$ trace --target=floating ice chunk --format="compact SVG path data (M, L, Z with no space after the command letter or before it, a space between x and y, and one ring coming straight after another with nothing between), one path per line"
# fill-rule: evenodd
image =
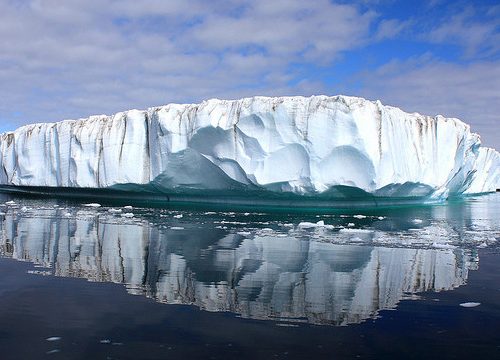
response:
M178 219L183 218L183 215L181 214L177 214L179 215L174 215L173 217Z
M6 204L5 205L11 206L16 205L16 202L12 201L8 201L4 203Z
M53 342L53 341L57 341L61 340L61 337L57 336L53 336L53 337L46 338L46 341Z
M108 209L109 214L110 213L117 214L122 213L122 209L119 209L112 208Z
M243 236L245 236L251 235L251 232L243 231L241 231L239 232L236 233Z
M377 220L383 220L387 217L381 216L376 217L379 219Z
M34 270L28 270L27 273L29 274L38 275L47 276L52 275L52 272L50 271Z
M438 243L434 242L432 245L432 247L439 249L451 249L455 248L455 246L450 244L444 243Z
M299 228L307 229L310 228L320 228L333 229L334 227L333 225L329 225L325 224L323 220L321 220L315 223L309 222L300 222L298 225Z
M170 227L171 230L184 230L184 227L172 226L174 227ZM223 228L225 228L224 226Z
M420 224L424 221L423 220L416 218L411 221L415 224Z
M122 207L125 209L133 209L133 206L128 205L126 206Z
M107 339L104 339L100 340L100 343L103 344L110 344L111 342L111 340Z
M5 216L6 214L7 213L1 212L0 211L0 216Z
M124 213L120 215L122 216L120 217L129 218L133 218L135 215L132 213Z
M359 219L363 219L367 217L368 216L362 215L355 215L352 217Z
M344 233L373 233L373 230L363 229L357 229L347 228L343 228L339 230L339 232Z
M52 349L54 350L47 351L46 354L48 355L58 353L61 351L58 349Z
M478 302L466 302L464 303L458 304L462 307L469 308L474 307L476 307L482 304Z
M353 223L348 223L347 226L349 227L353 227L356 225Z
M72 215L72 214L68 212L63 215L66 217L71 217Z
M101 204L95 203L89 203L87 204L81 204L85 207L97 208L101 207Z
M316 223L308 222L300 222L298 225L298 227L303 228L313 228L317 227Z

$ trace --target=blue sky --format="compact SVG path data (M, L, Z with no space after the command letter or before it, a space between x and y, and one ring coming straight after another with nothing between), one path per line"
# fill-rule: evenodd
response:
M142 108L174 102L197 102L210 98L237 98L256 95L283 95L344 94L364 97L398 107L410 112L457 117L471 124L473 130L480 133L485 144L500 149L500 6L497 1L454 1L432 0L424 1L362 0L357 1L301 0L208 0L75 0L71 1L45 0L16 1L0 0L0 131L12 130L23 124L84 117L94 114L108 114L133 108Z

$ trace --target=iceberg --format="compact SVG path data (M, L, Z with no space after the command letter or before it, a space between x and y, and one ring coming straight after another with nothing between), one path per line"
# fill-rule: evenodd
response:
M492 148L481 147L480 136L471 132L469 126L458 119L407 113L396 107L384 106L380 102L345 96L255 97L236 100L208 100L198 104L172 104L142 110L131 110L110 116L100 115L84 119L28 125L0 136L0 183L2 191L46 193L105 190L121 194L161 195L165 201L187 201L265 204L283 203L290 205L317 206L335 206L336 202L356 200L374 204L383 199L429 201L439 201L458 195L491 192L500 187L500 154Z

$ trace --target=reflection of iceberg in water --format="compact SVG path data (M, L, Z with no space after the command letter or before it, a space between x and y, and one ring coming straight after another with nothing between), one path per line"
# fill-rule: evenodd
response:
M448 290L465 284L469 271L477 262L462 249L420 249L341 245L310 240L302 237L265 235L243 236L209 226L187 226L182 230L163 229L145 222L121 223L104 222L97 217L64 218L61 210L51 210L36 218L7 213L2 228L1 251L6 255L53 267L55 275L80 277L95 281L109 281L127 284L128 291L135 294L144 294L164 303L192 304L209 311L231 311L245 317L260 319L282 319L320 324L343 324L356 323L375 316L378 310L393 308L408 293Z

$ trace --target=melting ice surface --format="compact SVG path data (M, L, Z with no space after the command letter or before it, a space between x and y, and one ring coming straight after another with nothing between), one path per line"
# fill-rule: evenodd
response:
M420 293L452 290L467 283L469 273L478 267L477 247L495 246L500 238L500 223L498 219L500 195L493 194L446 205L383 210L379 209L315 216L260 213L210 212L205 211L74 205L68 203L15 199L2 204L0 250L4 256L38 264L42 268L32 271L36 275L49 275L86 278L90 281L123 283L131 294L140 294L168 304L190 304L207 311L229 311L246 318L318 324L343 325L362 322L377 317L380 310L396 308L401 300L418 297Z

